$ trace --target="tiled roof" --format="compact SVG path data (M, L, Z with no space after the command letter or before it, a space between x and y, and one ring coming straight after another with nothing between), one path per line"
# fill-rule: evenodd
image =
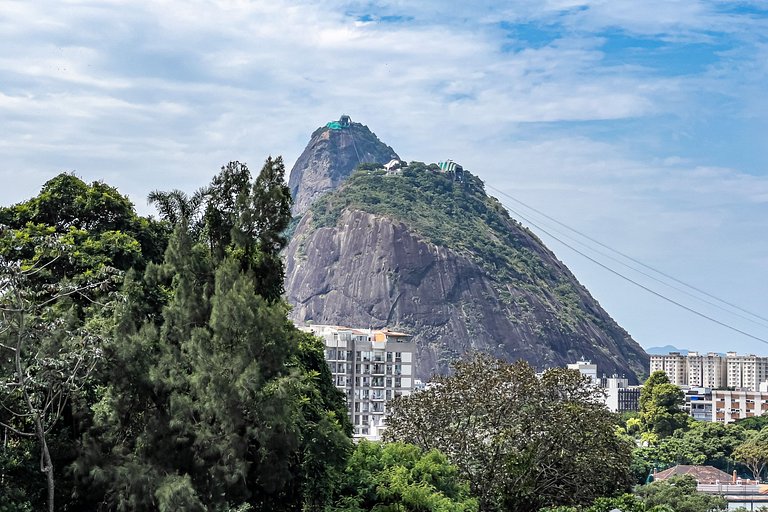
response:
M709 483L713 484L717 482L726 483L732 481L732 476L714 467L710 466L682 465L678 465L658 473L655 476L655 480L665 480L673 476L686 475L693 476L700 484Z

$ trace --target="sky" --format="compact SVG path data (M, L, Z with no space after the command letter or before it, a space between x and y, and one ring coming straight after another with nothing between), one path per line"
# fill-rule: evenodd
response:
M644 0L390 1L216 1L136 0L130 1L0 0L0 206L34 197L46 181L61 172L73 172L87 181L103 180L129 196L141 214L153 214L145 199L150 190L197 190L230 160L241 160L257 170L268 155L281 155L291 167L314 129L345 114L366 125L405 159L435 162L451 158L473 172L564 261L601 304L644 348L665 345L703 351L768 354L768 319L768 305L768 4L763 1ZM569 232L552 218L675 279L655 275L658 282L619 263L637 265L591 241L579 246L553 231ZM683 282L709 294L680 293ZM572 250L551 234L588 255L591 260ZM516 199L549 217L524 209Z

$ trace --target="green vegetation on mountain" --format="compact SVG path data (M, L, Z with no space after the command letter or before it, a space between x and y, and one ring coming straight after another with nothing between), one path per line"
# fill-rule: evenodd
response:
M336 191L322 196L311 207L313 225L317 228L335 226L344 209L358 209L372 214L383 215L402 222L411 230L430 242L447 248L474 261L485 270L491 280L501 285L501 299L509 302L520 300L507 287L511 285L541 295L545 303L556 300L558 305L552 309L567 312L560 317L564 324L574 327L573 319L589 316L594 320L601 321L580 307L580 298L572 283L542 260L537 248L543 246L536 236L513 219L499 201L485 193L483 183L479 178L466 171L460 175L436 171L437 165L428 166L420 162L412 162L398 174L389 175L383 170L358 170Z

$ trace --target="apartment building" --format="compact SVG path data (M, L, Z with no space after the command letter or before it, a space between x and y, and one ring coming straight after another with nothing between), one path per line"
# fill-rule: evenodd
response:
M587 360L582 359L575 363L571 363L567 364L567 369L577 370L583 375L589 378L590 382L595 385L598 385L599 383L597 375L597 365Z
M685 408L694 419L701 421L707 421L725 423L730 423L740 419L758 416L768 413L768 392L764 391L730 390L715 390L704 388L690 388L685 391Z
M415 384L413 370L415 359L415 345L411 340L411 335L386 329L375 330L326 325L313 325L299 329L310 332L323 339L325 344L325 354L336 388L345 393L350 417L354 428L353 435L358 438L378 439L384 427L388 401L397 396L412 394Z
M673 352L665 355L651 355L650 362L650 372L660 370L666 373L671 383L681 386L712 388L730 388L740 390L757 391L761 382L768 382L768 357L752 355L739 355L734 352L729 352L725 355L714 353L700 354L696 352L690 352L686 355L677 352Z
M650 355L650 372L659 371L664 371L667 375L671 383L680 386L684 386L688 385L687 369L688 367L687 360L687 356L677 352L672 352L665 355Z
M760 383L768 380L768 357L764 357L753 355L739 355L735 352L728 352L726 355L727 369L727 387L754 391L758 390Z
M634 412L639 410L639 397L641 392L642 386L630 386L627 378L621 378L615 375L612 377L604 377L599 380L599 385L605 393L605 402L608 409L612 412L624 413L625 412Z

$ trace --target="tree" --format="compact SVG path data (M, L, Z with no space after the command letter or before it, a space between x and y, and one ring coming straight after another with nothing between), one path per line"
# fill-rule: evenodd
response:
M281 161L268 159L259 177L252 185L246 165L232 162L200 193L200 203L165 221L177 220L162 265L148 265L142 277L134 274L125 281L126 299L119 314L114 338L104 351L112 371L104 375L91 431L84 441L84 454L74 471L88 484L88 494L99 497L98 506L119 510L151 509L222 510L243 506L258 511L322 510L328 504L352 446L343 396L334 388L323 355L322 342L297 330L287 319L288 306L275 293L274 282L282 282L282 264L269 258L285 244L280 234L286 224L284 213L290 210L290 196L283 193ZM147 312L147 303L155 305L157 310Z
M630 443L614 434L619 419L607 411L594 390L578 372L561 369L549 370L539 379L531 366L522 361L511 364L483 355L476 355L470 359L456 363L453 376L437 378L435 387L393 401L385 435L387 439L412 443L425 450L437 449L444 453L469 481L483 511L510 510L535 510L545 506L586 504L598 497L628 489Z
M754 479L760 481L763 472L768 462L768 427L764 427L761 431L750 431L747 439L734 450L733 456L737 461L742 463L747 466L752 474Z
M449 464L445 456L435 450L425 453L415 446L401 443L374 443L363 440L357 446L348 463L343 484L340 488L336 503L328 512L361 512L365 511L382 512L409 510L428 512L477 512L477 501L470 497L468 485L460 479L457 468Z
M668 507L675 512L708 512L720 510L726 510L727 504L726 500L719 496L711 495L697 491L697 483L695 479L687 474L683 476L676 476L664 481L657 481L644 486L639 486L634 492L644 502L647 509L651 510L655 507Z
M655 371L649 377L643 387L639 401L640 418L645 431L653 435L653 439L663 438L671 435L678 429L687 426L689 422L689 417L682 409L684 402L684 394L680 388L670 383L668 378L663 371Z
M144 269L147 263L162 257L168 237L167 225L137 216L130 201L115 189L101 182L87 184L74 175L63 173L48 181L36 197L9 207L0 207L0 257L4 271L19 276L19 284L24 304L24 340L22 364L33 378L24 378L29 385L54 384L49 398L35 393L33 403L50 415L45 419L45 439L51 460L47 467L55 467L57 505L64 509L75 485L64 468L76 458L75 446L81 431L87 427L95 384L93 379L78 378L69 383L55 372L80 363L79 370L91 369L93 355L100 354L102 340L107 337L112 326L111 310L103 306L112 302L117 282L105 282L132 268ZM46 497L40 495L27 472L29 467L39 465L31 449L31 440L13 433L9 427L29 433L33 424L5 410L0 416L8 427L4 432L3 463L0 467L0 476L6 489L19 489L19 495L26 495L34 509L43 508ZM4 357L0 365L4 381L19 384L18 375ZM6 396L3 402L17 412L29 407L18 391L15 396ZM8 321L6 334L18 331L20 311L14 311ZM38 400L61 399L61 410L55 408L59 420L55 422L54 408L40 405ZM11 294L2 296L7 306L13 299ZM58 387L67 391L63 395L53 390ZM4 356L12 352L7 349L0 349ZM30 354L37 354L39 358L25 359ZM88 340L87 347L77 341Z
M81 284L64 281L41 290L30 284L34 277L50 265L54 265L61 256L53 256L40 263L40 259L31 265L0 258L0 313L2 320L0 331L0 350L3 354L0 387L0 425L18 436L36 438L40 454L40 471L46 476L48 511L54 511L55 495L54 462L47 438L62 416L71 396L85 384L101 354L101 341L96 333L81 324L72 310L70 296L85 295L88 290L108 285L113 280L107 271L100 281ZM53 246L54 251L57 245L49 240L39 240L39 247Z

